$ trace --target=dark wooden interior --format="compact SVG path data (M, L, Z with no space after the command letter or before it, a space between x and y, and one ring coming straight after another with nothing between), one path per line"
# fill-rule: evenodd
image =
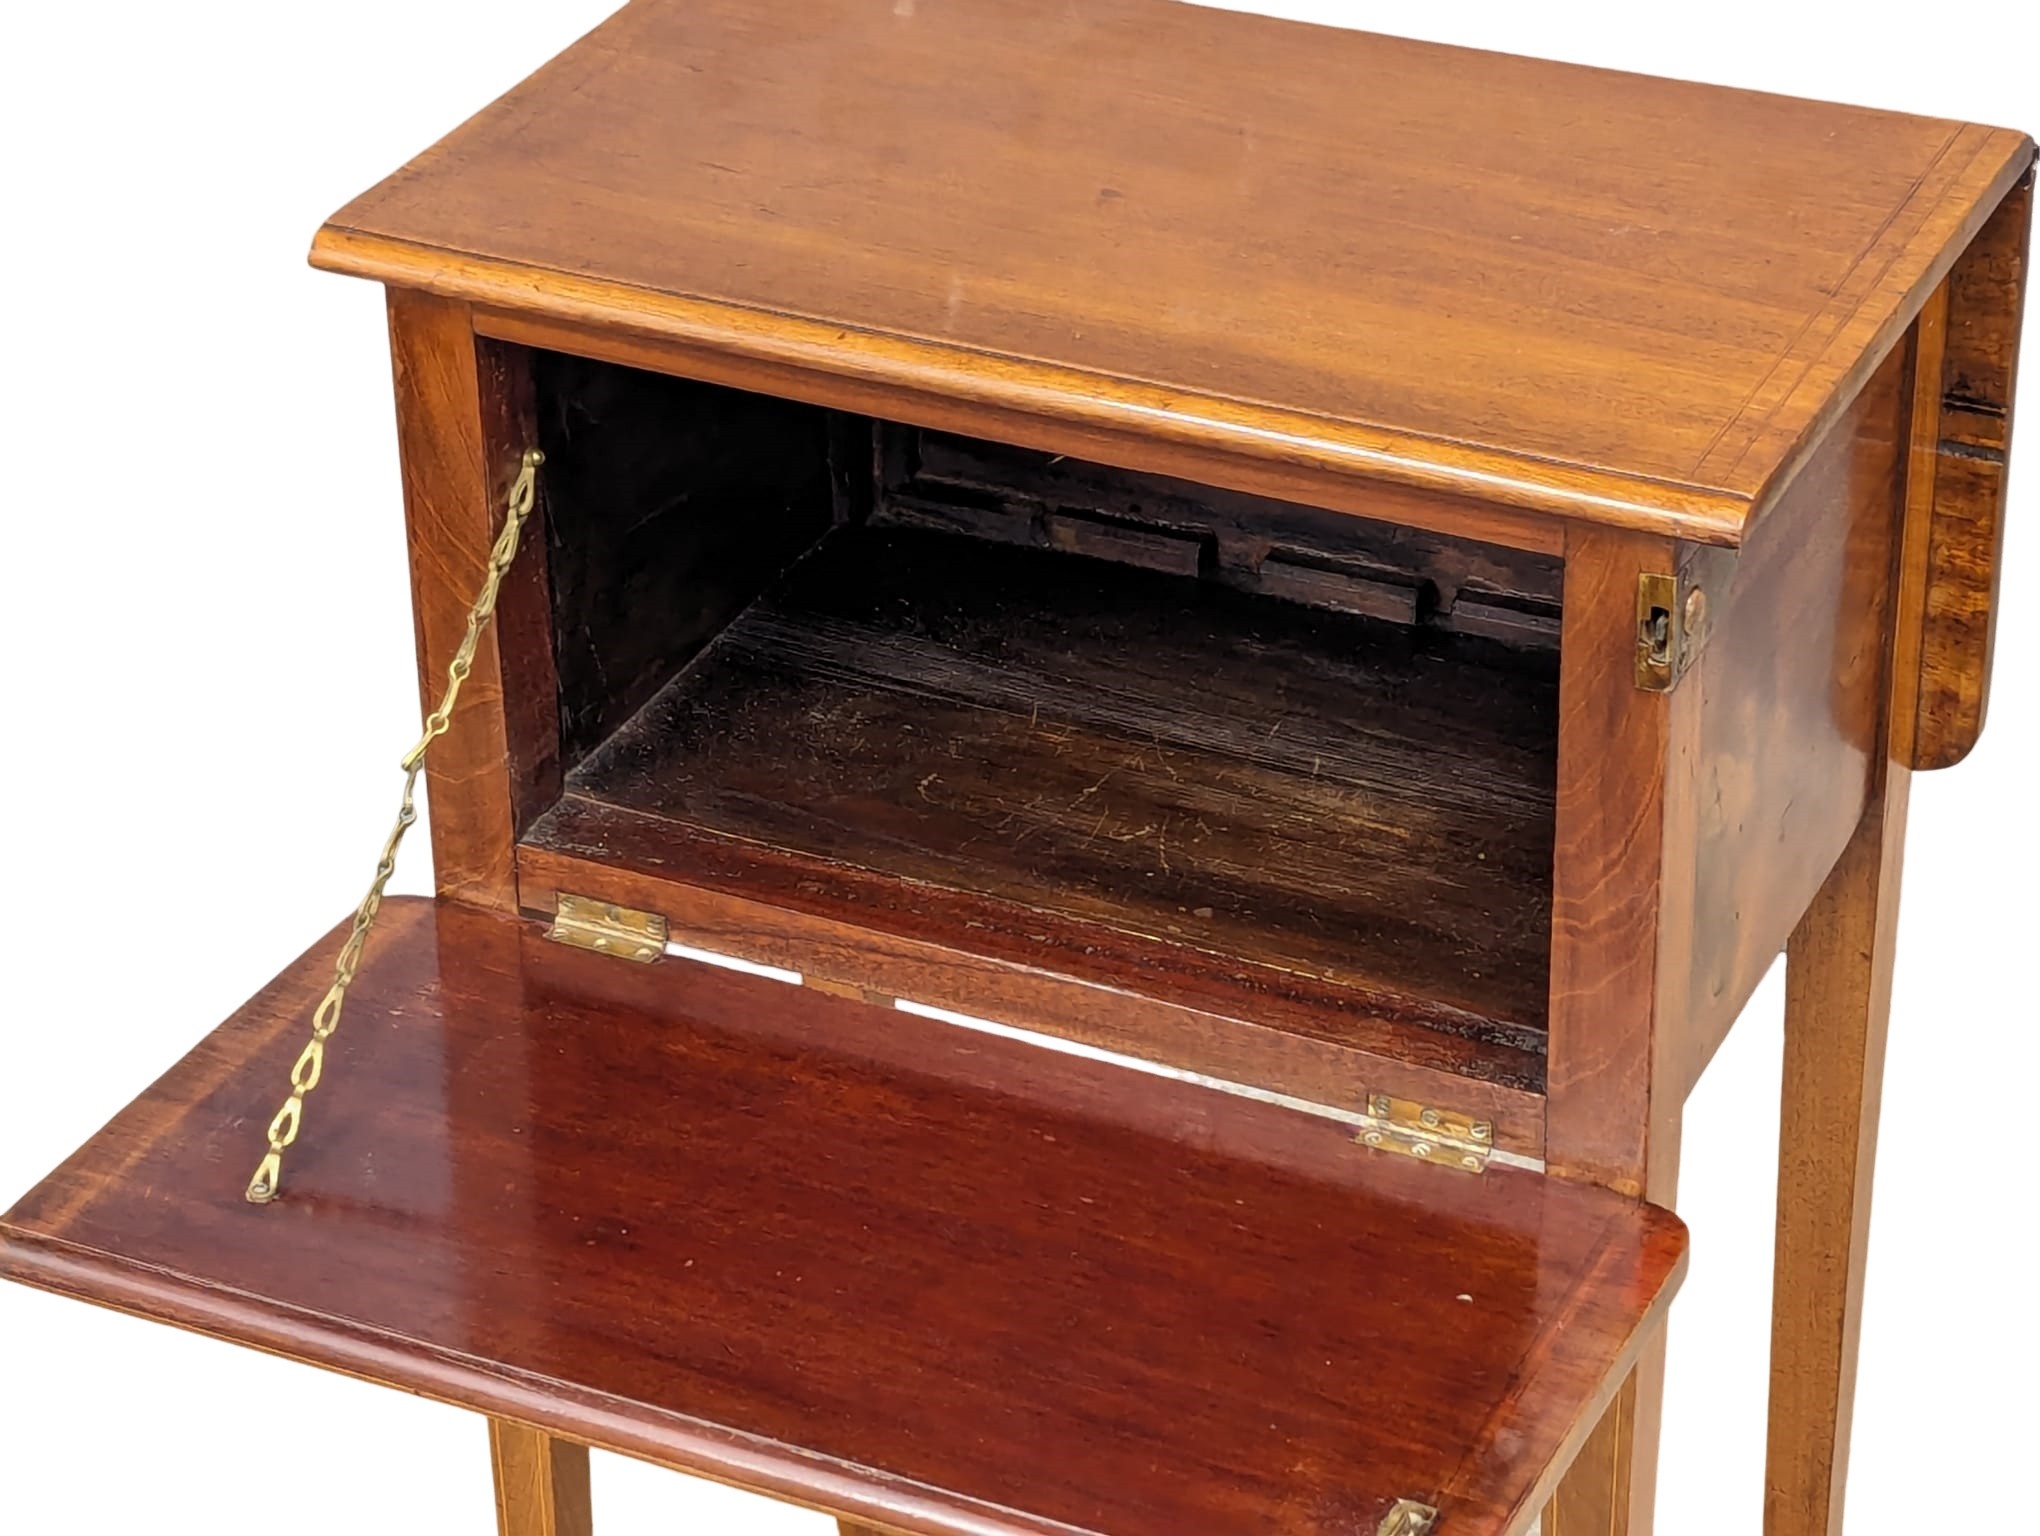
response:
M524 832L527 846L654 870L742 895L842 875L970 900L977 921L1019 932L1055 919L1167 947L1173 973L1329 999L1316 1032L1338 1038L1342 1012L1391 1014L1507 1054L1541 1053L1548 995L1561 568L1556 559L549 353L533 356L545 480L566 795ZM841 917L884 925L892 903L867 900Z
M563 758L570 765L626 721L674 671L698 653L761 589L830 527L828 415L820 410L671 377L611 367L555 353L531 355L541 441L547 452L548 546Z

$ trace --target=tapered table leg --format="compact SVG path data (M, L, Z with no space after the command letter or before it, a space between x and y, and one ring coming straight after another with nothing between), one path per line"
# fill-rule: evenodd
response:
M1650 1530L1665 1379L1666 1337L1661 1328L1568 1471L1559 1493L1546 1510L1537 1536L1625 1536Z
M1767 1536L1840 1536L1849 1453L1874 1166L1888 1025L1911 770L1919 721L1923 614L1930 569L1928 545L1935 504L1949 292L1945 285L1923 310L1915 334L1913 419L1879 769L1880 785L1847 847L1798 925L1788 946L1785 1046L1764 1530Z
M489 1425L499 1536L591 1536L592 1526L588 1449L521 1425L491 1418Z
M1841 1531L1865 1271L1874 1157L1888 1021L1905 809L1904 772L1897 769L1881 803L1875 806L1793 937L1788 954L1786 1037L1765 1518L1765 1536L1836 1536Z

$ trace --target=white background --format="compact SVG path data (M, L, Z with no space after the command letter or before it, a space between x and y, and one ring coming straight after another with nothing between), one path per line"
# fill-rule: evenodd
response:
M0 619L7 649L0 804L8 808L0 918L0 1205L22 1191L348 908L366 876L417 718L381 297L374 286L311 273L302 256L319 220L579 35L610 9L600 0L353 0L341 6L200 3L7 6L0 30L5 322ZM1858 1536L1916 1531L1931 1510L1984 1530L2017 1521L2036 1428L2028 1151L2040 1076L2040 1018L2028 986L2039 847L2029 789L2040 749L2040 564L2039 481L2030 462L2015 481L1992 727L1968 766L1917 781L1849 1505ZM493 1530L482 1421L456 1411L8 1286L0 1290L0 1528L28 1532L472 1533ZM1746 0L1674 6L1434 2L1268 6L1299 16L1520 52L2030 128L2040 127L2028 0L1969 0L1959 8ZM1775 971L1690 1105L1681 1210L1696 1233L1692 1277L1675 1312L1660 1529L1671 1536L1759 1530L1781 994ZM822 1535L826 1521L610 1458L598 1458L596 1497L603 1536L673 1530ZM428 888L422 834L397 888Z

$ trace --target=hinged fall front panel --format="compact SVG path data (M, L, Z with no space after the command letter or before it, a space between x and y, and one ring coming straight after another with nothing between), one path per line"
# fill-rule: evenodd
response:
M978 1035L907 1014L678 960L647 966L555 943L521 919L393 900L277 1202L245 1201L246 1155L344 933L308 953L0 1220L0 1266L8 1275L851 1515L908 1512L922 1531L1211 1536L1427 1530L1410 1512L1435 1507L1448 1536L1517 1536L1576 1422L1612 1391L1676 1286L1686 1240L1674 1218L1609 1194L1503 1168L1469 1179L1368 1148L1323 1119Z

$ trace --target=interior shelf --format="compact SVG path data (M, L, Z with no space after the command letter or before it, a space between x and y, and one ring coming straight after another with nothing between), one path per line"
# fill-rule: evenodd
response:
M1555 654L1272 598L1183 574L908 526L842 526L827 536L570 773L564 803L527 834L542 847L600 806L618 812L601 855L688 868L682 839L726 839L719 871L754 856L866 870L999 903L1015 928L1040 912L1166 943L1215 974L1273 973L1421 1013L1425 1024L1519 1050L1541 1051L1546 1006L1557 718Z

